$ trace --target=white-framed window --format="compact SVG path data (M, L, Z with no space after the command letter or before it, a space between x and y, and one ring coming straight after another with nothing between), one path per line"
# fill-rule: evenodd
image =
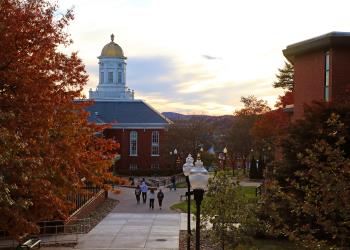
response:
M159 169L159 163L152 163L151 165L151 169Z
M130 134L130 156L137 156L137 145L138 135L136 131L131 131Z
M112 83L113 81L113 72L108 72L108 83Z
M154 156L159 156L159 132L157 131L152 131L151 146L151 155Z
M100 79L101 83L104 83L104 72L100 72Z
M328 50L325 54L325 74L324 91L324 99L327 103L329 100L329 91L330 73L330 55Z
M130 163L129 168L131 170L137 170L138 168L137 164L135 163Z

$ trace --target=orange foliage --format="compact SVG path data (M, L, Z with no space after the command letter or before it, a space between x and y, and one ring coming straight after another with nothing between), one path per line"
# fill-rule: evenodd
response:
M288 114L286 114L282 109L278 109L269 112L262 115L260 119L256 121L251 130L251 134L253 135L255 139L265 139L272 138L279 135L283 134L286 130L289 120Z
M66 55L58 51L58 46L68 46L71 42L64 30L73 16L71 10L59 18L56 6L44 0L1 0L0 5L0 29L1 33L0 46L0 153L0 230L5 230L15 237L37 230L36 223L41 220L66 217L71 206L67 201L67 196L72 192L77 192L85 179L97 185L104 187L107 179L112 177L108 170L119 145L113 141L97 137L93 134L106 128L87 123L87 113L84 108L89 102L74 102L74 98L82 98L81 92L88 78L83 65L76 53Z
M265 140L272 139L281 135L285 134L288 125L290 120L289 114L285 113L282 109L287 105L293 103L293 94L290 90L283 95L284 96L280 96L275 106L279 108L271 111L264 114L256 121L251 130L251 133L255 139L260 140Z
M288 91L284 93L284 95L280 96L279 96L278 100L275 105L276 108L283 108L287 105L293 104L294 102L293 93L292 91Z

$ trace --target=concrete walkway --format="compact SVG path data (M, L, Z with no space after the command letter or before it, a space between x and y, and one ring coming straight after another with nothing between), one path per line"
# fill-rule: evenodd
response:
M86 235L80 239L76 249L96 249L142 249L146 250L155 249L178 249L179 243L179 232L181 224L181 215L169 209L171 205L178 202L181 194L185 193L185 189L179 189L172 191L163 187L162 189L165 195L162 208L161 210L156 199L154 211L149 208L149 200L145 203L137 204L134 193L134 189L130 188L120 188L121 192L118 196L110 191L109 197L120 201L118 205L92 230Z
M174 190L170 191L169 189L164 187L160 187L164 193L164 197L162 207L160 211L157 199L156 198L153 211L149 207L149 197L147 197L146 203L143 203L141 197L141 203L137 204L133 188L118 188L121 190L121 194L117 195L113 193L109 192L109 197L120 201L118 205L113 209L112 213L171 213L176 213L176 211L170 210L170 205L180 202L180 195L184 195L188 189L182 188L178 188L175 192Z
M179 249L179 230L186 230L187 222L187 215L174 212L170 208L171 205L180 201L180 195L185 195L186 189L182 188L172 191L165 187L161 187L165 195L162 208L160 210L156 199L154 211L149 208L149 200L144 204L137 204L134 193L134 189L130 188L120 188L122 192L117 195L111 192L109 193L109 197L120 201L118 205L92 230L87 234L79 238L77 246L73 247L76 249L95 250L171 250ZM61 248L43 248L41 249L60 250L67 250L68 248L59 247ZM195 225L194 218L192 218L192 229Z
M80 239L76 248L79 249L141 249L178 249L179 243L180 215L178 214L155 214L147 213L143 214L137 213L111 213L106 217L91 231L84 237Z

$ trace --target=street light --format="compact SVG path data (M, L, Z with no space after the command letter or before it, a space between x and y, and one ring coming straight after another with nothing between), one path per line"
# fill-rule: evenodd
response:
M200 160L201 154L199 153L197 153L197 160Z
M188 201L187 208L187 249L190 250L190 242L191 228L190 224L191 218L190 204L191 206L190 197L191 199L190 183L189 178L190 172L194 165L193 164L194 159L192 157L190 153L186 159L186 163L183 166L183 172L186 178L187 188L188 186L187 197L187 203Z
M226 163L227 153L228 151L226 147L223 149L224 157L224 168L226 168Z
M177 155L178 153L177 149L176 148L172 151L174 152L170 152L171 156L172 154L174 158L174 163L176 170L178 166L177 165L178 163L177 162L179 159Z
M224 167L226 167L226 165L227 155L228 151L226 147L223 149L224 157L225 155L224 162ZM234 164L232 163L231 162L232 166L232 174L234 178Z
M207 186L208 182L208 172L203 166L203 164L201 160L197 160L195 163L195 167L192 168L190 172L189 177L190 183L194 191L194 198L196 202L196 210L197 208L196 215L196 250L200 250L200 208L202 200L203 200L204 190Z

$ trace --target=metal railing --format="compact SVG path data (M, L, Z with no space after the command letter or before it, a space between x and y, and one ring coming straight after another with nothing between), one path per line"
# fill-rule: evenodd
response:
M33 237L38 237L41 241L41 245L52 245L68 243L76 244L80 236L87 233L91 230L91 221L89 217L85 219L81 219L71 220L68 225L63 223L65 222L60 220L52 221L43 221L39 223L39 234L35 235L29 235L24 238L27 239ZM14 248L19 245L20 242L6 235L6 233L2 233L0 236L0 249L3 248L13 247Z
M72 194L68 196L68 201L69 201L75 204L75 208L70 211L70 214L72 214L83 206L92 198L100 192L101 188L97 187L89 186L82 188L80 193Z

